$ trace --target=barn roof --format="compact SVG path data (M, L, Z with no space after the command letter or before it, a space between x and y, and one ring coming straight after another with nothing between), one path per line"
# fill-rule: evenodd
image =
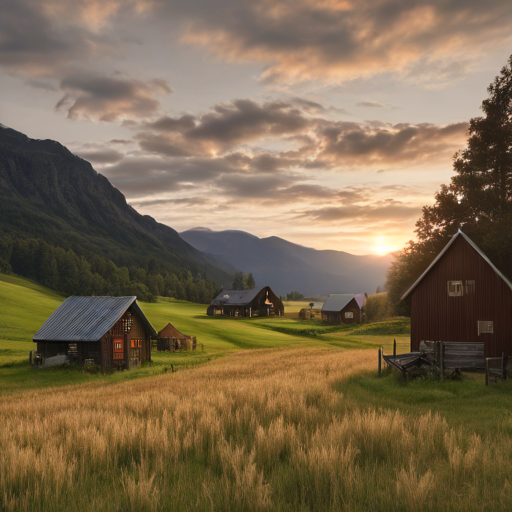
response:
M188 339L192 337L187 335L186 335L177 330L171 323L168 323L163 329L158 332L158 336L162 338L184 338Z
M432 262L428 267L407 291L402 295L401 300L406 299L409 295L417 286L434 266L443 256L458 237L462 237L489 265L493 270L506 284L512 291L512 284L507 277L505 277L503 273L499 271L496 267L480 248L466 235L459 229L457 233L453 235L451 239L443 249Z
M340 311L347 306L349 302L353 299L355 299L359 307L361 308L364 302L364 294L330 294L326 300L322 307L322 311Z
M215 297L211 303L213 305L243 305L248 304L264 289L268 287L264 286L262 287L257 287L250 290L223 290Z
M71 342L86 341L97 341L112 328L128 309L131 305L138 314L141 320L152 334L156 334L155 330L149 322L137 304L135 296L125 297L107 297L71 296L66 299L48 318L34 336L33 341L67 341Z

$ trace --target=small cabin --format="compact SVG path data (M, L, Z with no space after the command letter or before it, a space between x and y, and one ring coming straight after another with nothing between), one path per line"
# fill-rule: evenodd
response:
M169 351L174 352L184 350L195 350L197 345L197 338L183 334L170 323L168 323L163 329L158 332L157 337L157 351Z
M284 306L282 302L274 293L270 287L266 286L247 290L222 290L211 303L207 310L207 315L214 316L248 317L263 316L284 316Z
M465 342L484 342L484 357L501 357L503 353L508 356L512 355L512 283L494 265L478 246L469 237L459 230L412 286L402 295L402 300L411 300L411 352L419 351L421 341Z
M362 319L362 314L361 310L365 299L364 294L330 294L323 305L321 312L323 321L329 324L339 324L343 323L347 324L356 323L361 323Z
M129 369L151 360L151 338L156 332L136 302L136 297L101 297L73 296L67 298L48 318L34 336L33 340L37 345L37 355L44 362L53 358L60 363L68 362L86 366L100 366L105 371L113 369Z

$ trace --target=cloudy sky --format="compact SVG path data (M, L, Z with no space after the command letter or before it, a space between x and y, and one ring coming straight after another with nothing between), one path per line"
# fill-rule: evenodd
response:
M274 235L314 248L343 250L357 254L380 253L402 247L411 237L422 205L432 203L434 192L451 178L453 154L466 144L468 120L477 115L487 87L512 52L512 2L506 0L169 0L0 0L0 122L32 137L58 140L106 175L136 209L180 231L199 225L213 229L242 229L261 237Z

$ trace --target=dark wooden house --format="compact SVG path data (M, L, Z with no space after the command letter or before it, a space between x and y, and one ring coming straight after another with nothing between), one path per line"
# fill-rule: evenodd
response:
M196 337L186 335L177 330L170 322L163 329L158 332L157 337L157 349L160 351L172 351L172 352L180 350L195 350L197 343Z
M364 303L364 294L330 294L323 305L321 312L323 321L329 324L354 323L361 323L362 316L361 309Z
M473 342L484 342L485 357L499 357L504 353L508 356L512 355L512 284L494 265L484 253L463 233L459 230L425 271L405 293L401 300L411 300L411 351L418 351L420 341Z
M282 316L284 313L284 306L282 302L274 293L270 287L266 286L249 290L224 290L219 293L211 303L207 310L207 314L211 316L216 315L237 317L274 316L272 315Z
M136 301L136 297L87 297L73 296L66 299L50 316L34 336L33 340L37 345L37 352L45 359L60 355L66 355L69 361L84 365L99 365L105 372L113 368L122 369L129 369L151 359L151 338L156 332L143 313Z

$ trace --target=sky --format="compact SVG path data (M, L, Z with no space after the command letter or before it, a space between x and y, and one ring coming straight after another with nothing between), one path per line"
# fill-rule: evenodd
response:
M57 140L88 161L120 190L134 208L180 231L200 226L215 230L240 229L260 237L277 236L315 249L333 249L358 254L381 254L402 248L411 239L423 205L433 204L435 191L450 180L454 153L465 147L469 119L481 115L480 104L487 96L487 88L512 53L512 3L508 0L207 0L0 0L0 122L33 138Z

